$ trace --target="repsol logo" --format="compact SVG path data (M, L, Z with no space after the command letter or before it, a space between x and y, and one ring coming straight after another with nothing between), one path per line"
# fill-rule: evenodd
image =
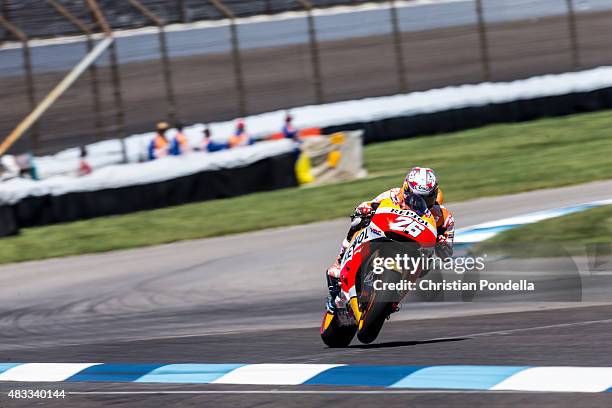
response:
M356 238L353 243L353 246L356 246L363 242L364 240L367 236L367 230L363 230Z
M408 210L404 210L392 208L391 210L390 208L390 212L395 214L409 216L418 217L418 216L414 211Z
M353 241L352 243L345 253L342 263L344 264L352 258L354 254L355 248L359 245L366 239L368 235L367 230L363 230Z
M394 214L405 216L412 218L419 223L425 225L427 225L427 221L426 223L418 214L413 211L410 210L392 209L389 211Z

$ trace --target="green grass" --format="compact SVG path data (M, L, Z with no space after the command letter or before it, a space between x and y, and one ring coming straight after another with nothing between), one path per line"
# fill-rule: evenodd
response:
M523 256L549 256L569 254L584 254L586 248L592 244L612 244L612 205L609 205L546 220L505 231L488 240L480 246L479 251L486 252L495 249L503 248L509 253L515 254L519 252Z
M347 216L356 204L400 183L407 169L414 165L434 167L438 172L447 202L579 183L612 177L612 111L550 119L518 124L497 125L445 135L410 139L372 145L365 147L365 162L371 177L361 180L318 187L282 190L131 214L23 230L20 236L0 240L0 263L38 259L137 247L302 223Z

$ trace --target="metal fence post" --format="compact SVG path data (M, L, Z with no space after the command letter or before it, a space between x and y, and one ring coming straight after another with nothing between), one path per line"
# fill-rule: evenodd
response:
M9 32L14 36L22 43L23 65L27 90L27 96L31 111L36 108L36 95L30 49L29 46L29 39L27 35L7 20L2 16L0 16L0 24ZM32 128L30 135L31 150L36 151L39 146L39 131L38 124L35 124Z
M172 72L169 59L167 46L165 29L163 25L159 25L159 30L160 54L161 55L163 70L165 86L168 103L168 114L171 121L176 121L177 117L177 108L172 75Z
M566 0L567 5L568 25L570 40L571 55L572 59L573 68L576 69L580 67L580 50L579 48L578 37L576 19L573 0Z
M392 26L396 59L396 63L398 78L398 83L400 92L403 93L407 91L407 87L405 69L403 51L401 33L397 9L395 0L389 0L390 14Z
M233 19L232 19L230 23L232 51L236 81L236 86L238 94L239 115L244 117L247 111L246 102L246 96L242 68L242 64L238 39L237 28Z
M2 16L5 20L10 21L8 6L7 0L0 0L0 16ZM10 38L10 31L3 28L2 33L2 37L0 40L1 42L8 41Z
M174 90L171 68L168 54L165 29L164 28L165 24L163 20L158 17L137 0L129 0L130 3L155 24L158 28L160 55L162 63L165 87L166 96L168 108L168 117L172 122L176 122L177 118L176 100Z
M236 88L238 95L238 110L240 116L245 116L247 112L246 99L246 95L242 66L237 29L235 22L235 17L234 13L218 0L208 0L209 2L230 20L230 29L233 64L236 84Z
M482 0L476 0L475 2L478 25L482 67L484 80L489 81L491 80L491 76L490 61L488 39L483 7Z
M185 0L177 0L177 4L179 21L182 23L187 23L187 12L186 7Z
M103 134L103 125L101 115L102 106L100 98L100 93L98 80L97 69L94 62L89 68L89 72L95 119L95 130L97 139L101 141ZM85 35L87 51L89 53L93 50L94 44L91 30L75 16L56 0L45 0L51 5L65 18L76 27Z
M309 0L298 0L298 1L306 11L307 16L309 39L311 58L313 77L313 83L315 94L315 101L320 104L324 102L323 84L319 51L317 38L316 35L316 28L314 18L312 11L313 7Z
M116 123L118 136L121 142L123 161L127 163L128 159L127 154L127 149L125 141L125 115L122 92L119 68L118 64L116 46L115 41L112 41L109 50L109 56L111 67L111 73L113 85L113 94L114 98ZM87 0L89 7L94 15L97 22L104 32L107 37L112 38L113 34L111 29L96 1L97 0Z
M116 45L114 41L109 48L109 56L111 67L111 71L113 86L113 96L116 109L115 115L116 119L117 132L122 143L122 149L123 161L127 163L128 160L127 155L127 148L125 144L125 113L122 92L120 75L117 54Z

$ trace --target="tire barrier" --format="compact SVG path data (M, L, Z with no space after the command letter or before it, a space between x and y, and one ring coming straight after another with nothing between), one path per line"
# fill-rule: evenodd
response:
M0 237L14 235L18 233L17 221L16 221L14 212L12 207L8 206L0 206Z
M18 228L38 226L87 219L102 216L115 215L200 201L232 197L256 192L298 186L294 171L296 156L293 151L282 154L265 158L245 166L203 171L181 177L151 183L130 185L116 188L87 191L79 191L56 195L50 194L35 196L28 196L9 206L0 206L0 237L15 234Z
M324 127L321 133L330 134L334 132L364 129L364 140L366 144L406 138L458 131L497 123L520 122L542 118L567 115L608 109L612 108L612 87L585 92L577 92L559 95L546 96L529 99L522 99L501 103L473 106L407 116L401 116L361 122L354 122Z

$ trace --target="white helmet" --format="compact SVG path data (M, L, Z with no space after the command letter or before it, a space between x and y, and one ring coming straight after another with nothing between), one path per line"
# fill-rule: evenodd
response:
M424 199L428 208L431 208L435 203L438 192L438 179L436 174L431 168L419 167L413 167L405 177L402 189L404 200L406 200L412 195L418 195Z

